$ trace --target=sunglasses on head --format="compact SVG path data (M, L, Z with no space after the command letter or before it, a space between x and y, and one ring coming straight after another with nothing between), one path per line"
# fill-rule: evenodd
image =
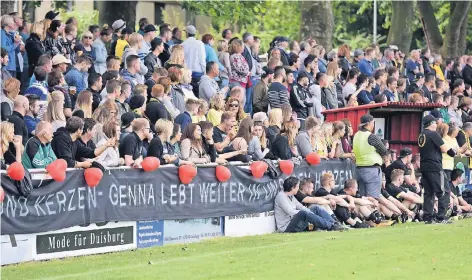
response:
M93 37L84 36L83 38L86 39L92 39Z

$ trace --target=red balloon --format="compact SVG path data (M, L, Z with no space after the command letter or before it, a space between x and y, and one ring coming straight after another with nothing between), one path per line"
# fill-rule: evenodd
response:
M1 186L0 189L0 202L3 202L5 197L5 193L3 188Z
M319 155L317 153L313 152L310 152L306 157L307 162L311 164L312 165L319 165L321 163L321 159Z
M98 168L89 168L84 171L84 173L85 181L89 187L96 187L100 182L103 176L103 172Z
M66 176L67 162L63 159L58 159L46 166L46 169L48 173L55 181L62 182L65 180Z
M221 182L225 182L229 180L231 176L231 172L227 167L223 166L217 166L215 170L216 174L216 178Z
M256 161L252 163L251 163L250 167L252 174L255 178L261 178L263 177L265 172L267 171L268 167L267 163L266 163L262 161Z
M291 175L293 173L294 167L294 163L290 160L282 160L279 162L279 166L282 172L287 175Z
M192 165L182 165L181 167L180 165L178 172L180 181L184 184L189 184L197 174L197 169Z
M24 178L25 174L25 172L24 168L22 164L18 162L15 162L9 166L7 170L7 175L12 179L16 181L20 181Z
M159 168L160 164L160 160L156 157L147 157L143 160L142 165L143 170L147 171L148 172L153 171Z

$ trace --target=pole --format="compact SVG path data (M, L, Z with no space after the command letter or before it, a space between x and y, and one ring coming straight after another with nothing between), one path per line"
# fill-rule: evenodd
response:
M373 6L373 39L373 43L375 44L377 40L377 7L377 0L373 0L374 5Z

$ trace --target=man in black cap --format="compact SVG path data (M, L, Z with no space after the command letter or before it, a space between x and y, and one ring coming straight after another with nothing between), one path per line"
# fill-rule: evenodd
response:
M456 153L444 143L440 135L436 130L437 127L436 120L432 115L428 115L423 118L423 131L419 134L418 143L420 150L420 161L421 159L420 169L422 176L422 183L424 190L424 202L423 206L424 214L423 218L426 224L429 224L437 222L442 223L451 223L446 217L446 211L450 201L449 190L442 164L442 153L447 153L449 156L454 157ZM433 219L435 196L438 198L438 210L436 220Z
M45 16L45 19L48 19L52 21L53 20L57 17L58 14L59 16L59 12L57 12L57 13L51 10L52 11L47 12Z
M135 112L128 112L121 115L121 125L120 144L126 136L132 132L131 124L136 117L134 113Z
M383 162L383 157L389 154L387 149L379 137L373 133L375 125L374 119L371 115L367 114L361 117L360 122L360 130L355 135L353 141L353 149L356 159L356 173L359 186L359 192L361 196L368 196L376 199L380 198L381 187L382 183L382 175L381 166Z
M149 24L144 27L144 29L143 42L141 47L139 51L138 50L138 55L142 61L143 61L146 56L148 55L151 50L151 42L156 36L156 32L157 30L154 25L150 24Z
M163 42L160 38L156 37L150 42L151 46L151 51L144 59L144 65L148 68L148 72L144 75L146 80L150 78L154 72L155 69L162 67L162 63L160 59L159 60L159 55L163 52L164 48L164 46Z
M385 169L384 174L385 172L386 182L387 184L391 183L391 172L396 169L398 169L403 170L406 174L407 170L411 170L410 174L413 180L416 180L413 165L411 164L412 158L412 151L409 147L405 147L400 150L400 155L398 159L394 161Z

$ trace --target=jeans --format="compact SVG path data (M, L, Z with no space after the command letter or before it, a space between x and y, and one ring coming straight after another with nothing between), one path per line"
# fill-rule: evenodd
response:
M362 196L369 196L377 199L380 197L380 193L382 182L382 175L380 167L359 167L355 169L358 180L359 188L359 194Z
M299 211L292 219L284 232L302 232L308 227L308 223L313 224L317 229L321 229L326 230L331 229L335 222L333 218L321 207L316 204L308 209L304 209Z
M246 101L244 107L244 111L250 115L252 116L253 110L252 97L254 88L257 84L259 81L260 80L253 77L249 78L251 79L252 86L251 87L246 89Z

